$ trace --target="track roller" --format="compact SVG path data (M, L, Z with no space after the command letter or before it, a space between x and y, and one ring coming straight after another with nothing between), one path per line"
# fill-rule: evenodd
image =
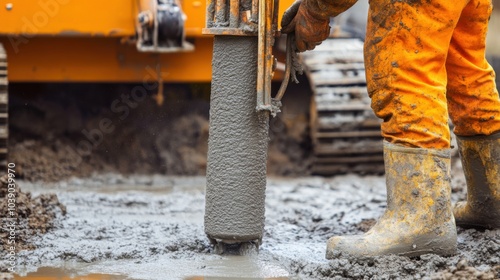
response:
M380 120L373 114L367 92L363 56L363 41L353 38L330 38L317 47L312 51L303 53L302 56L313 94L311 105L311 135L313 144L314 158L312 173L320 175L330 175L353 172L364 174L376 174L383 173L383 145L380 129Z

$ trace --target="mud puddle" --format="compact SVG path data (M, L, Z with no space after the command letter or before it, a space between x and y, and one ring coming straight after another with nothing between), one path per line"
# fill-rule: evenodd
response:
M225 280L229 279L244 280L285 280L289 279L289 273L283 268L278 265L262 261L256 256L231 256L221 257L215 256L202 260L176 259L170 259L163 261L159 261L155 264L143 265L136 266L125 261L111 262L107 261L89 264L73 263L68 263L60 267L42 267L37 269L36 272L24 273L24 275L15 275L12 279L43 279L47 280L66 279L80 279L85 280L104 279L108 280L135 279L149 279L141 277L139 272L142 270L150 276L153 272L158 279L211 280ZM133 272L122 271L119 273L109 272L114 269L107 269L104 267L123 267L128 265ZM103 274L101 271L107 271Z
M131 279L216 279L289 279L290 274L285 268L275 261L270 261L258 256L220 256L209 254L183 258L177 258L170 256L160 257L152 261L137 263L131 263L128 261L106 261L85 267L87 272L98 271L108 273L119 273L127 275Z
M35 272L31 272L24 276L16 275L10 279L15 280L19 279L28 280L64 280L68 279L89 280L120 280L127 279L127 277L122 275L102 274L93 273L91 274L83 274L78 271L78 269L58 268L45 267L41 267Z

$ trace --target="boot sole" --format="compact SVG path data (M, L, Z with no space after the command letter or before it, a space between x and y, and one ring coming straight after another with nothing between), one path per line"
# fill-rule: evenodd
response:
M452 256L456 254L457 250L456 248L452 248L450 249L446 249L437 251L435 250L419 250L401 253L400 253L396 255L401 256L412 258L420 256L426 254L433 254L441 256L446 257Z
M443 257L448 257L456 255L457 251L457 247L446 249L437 251L429 249L410 251L406 252L394 253L383 253L379 255L374 255L356 256L345 252L339 253L334 254L334 253L326 253L326 259L332 260L333 259L340 258L355 259L369 261L373 260L376 258L383 256L395 255L401 257L415 258L426 254L434 254Z
M448 229L447 234L441 235L429 234L416 237L411 243L395 244L389 250L382 250L375 254L371 254L366 252L359 252L353 253L348 250L343 250L339 248L341 250L334 250L332 251L327 249L326 258L329 259L337 258L343 256L348 258L365 259L371 259L375 257L387 255L393 255L409 257L417 257L426 254L434 254L445 257L455 255L457 252L457 236L455 223L451 221L446 225L441 226Z

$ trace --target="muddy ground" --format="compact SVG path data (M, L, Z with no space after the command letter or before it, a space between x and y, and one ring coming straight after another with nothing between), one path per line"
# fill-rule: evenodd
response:
M15 162L19 188L23 190L21 205L26 212L17 219L22 226L16 271L23 276L38 270L42 272L56 268L71 276L100 273L121 275L130 279L184 279L191 276L205 276L209 279L266 278L301 279L500 279L500 230L459 229L459 251L456 256L444 257L425 255L414 259L392 256L360 261L342 258L329 261L324 259L326 241L330 236L340 234L357 234L367 231L384 210L386 202L384 176L341 175L331 178L308 177L310 164L310 145L304 113L292 106L286 106L292 112L285 118L271 120L268 170L271 176L267 185L265 237L259 254L245 256L215 256L203 230L204 201L208 107L207 85L179 85L166 91L164 104L156 105L153 92L136 104L122 98L134 85L111 86L107 85L13 85L11 104L11 162ZM453 201L465 199L465 185L459 162L455 158L453 170ZM5 270L6 250L0 252L0 272Z
M246 277L262 278L285 277L282 279L498 279L500 275L500 230L459 229L458 255L450 257L426 255L413 259L391 256L361 261L341 258L330 261L324 259L325 243L329 236L340 234L358 234L368 230L382 213L386 202L383 176L370 176L344 175L333 178L308 177L295 179L273 178L268 180L266 204L266 223L264 240L259 255L239 256L215 256L203 231L204 189L206 182L204 177L140 176L129 176L106 174L83 179L76 178L55 183L20 182L24 190L33 192L34 196L45 193L55 193L67 209L66 217L60 217L56 227L45 234L36 236L31 240L37 249L21 251L18 255L18 273L24 274L34 271L39 267L58 267L75 276L93 273L119 274L135 279L185 279L189 276L205 276L209 279L236 279ZM453 201L465 198L463 175L457 163L454 169Z

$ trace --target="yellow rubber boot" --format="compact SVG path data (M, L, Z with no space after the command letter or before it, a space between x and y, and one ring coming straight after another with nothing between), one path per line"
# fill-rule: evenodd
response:
M386 173L387 193L387 209L375 226L364 235L352 236L333 237L328 240L326 258L331 259L342 255L360 258L392 254L408 256L416 256L429 253L441 255L452 255L456 252L457 240L456 226L452 212L450 197L451 193L450 180L450 150L414 148L409 148L384 142L384 157Z
M454 214L457 225L467 227L500 228L500 132L489 136L461 137L457 137L460 154L467 184L467 202L458 202L454 209Z

